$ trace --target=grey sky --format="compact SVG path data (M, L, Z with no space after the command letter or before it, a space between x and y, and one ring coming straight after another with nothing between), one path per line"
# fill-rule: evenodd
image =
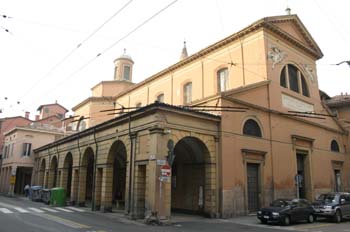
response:
M125 47L135 62L133 80L139 82L148 77L177 62L185 39L190 55L229 35L234 33L263 17L285 14L287 5L298 15L324 53L324 57L317 62L317 68L320 88L332 96L345 92L350 92L350 67L345 64L339 66L331 65L344 60L350 60L350 28L348 24L350 17L348 11L350 4L348 0L323 1L319 0L246 0L242 1L230 0L157 0L132 0L101 0L97 1L69 0L52 1L36 0L29 1L21 0L3 0L0 5L0 14L13 17L11 18L0 18L0 68L0 108L4 109L0 117L19 115L24 115L24 111L30 111L33 118L38 105L52 103L56 100L69 109L91 95L90 88L101 81L113 79L113 60L122 54ZM93 35L91 34L127 3L127 6ZM172 2L174 4L140 27L147 19ZM64 59L72 50L73 52L68 58ZM135 28L139 28L128 36ZM64 62L56 66L62 59ZM3 30L8 29L10 33ZM81 46L76 48L82 42Z

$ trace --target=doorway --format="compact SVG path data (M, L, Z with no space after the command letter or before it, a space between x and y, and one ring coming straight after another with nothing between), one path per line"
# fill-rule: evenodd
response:
M260 192L259 175L259 164L251 163L247 163L247 181L248 201L248 211L251 212L257 212L260 207L260 203L259 196Z

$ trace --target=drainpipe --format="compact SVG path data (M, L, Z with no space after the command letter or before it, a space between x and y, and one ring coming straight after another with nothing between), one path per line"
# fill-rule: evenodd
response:
M131 112L129 112L128 127L129 136L130 142L130 156L129 173L129 180L128 197L128 214L130 217L131 207L131 203L132 205L131 198L132 173L133 153L133 140L131 134Z
M275 197L275 183L274 172L274 168L273 153L274 155L273 148L273 141L272 143L273 135L272 137L273 131L272 123L271 106L270 88L270 86L267 86L268 95L267 93L268 101L268 105L269 109L268 113L269 117L269 123L270 137L269 135L270 144L271 166L271 170L272 194L272 198L274 201Z
M60 154L58 149L58 145L56 143L56 151L58 159L57 162L57 169L56 182L56 186L53 187L60 186L60 183L57 182L57 180L59 176L59 165L60 161L59 163L60 159ZM61 175L59 179L61 180Z
M93 131L94 133L94 139L96 150L95 154L96 154L94 161L94 168L93 175L92 192L92 210L96 210L95 193L96 183L95 185L96 177L97 166L98 154L98 144L96 138L96 129L95 126Z
M49 158L48 165L47 180L48 185L46 186L45 187L45 188L49 188L49 184L50 170L51 156L50 149L50 145L48 148Z
M77 138L77 143L79 155L78 172L78 178L77 183L78 181L77 196L77 200L76 198L77 203L79 203L78 200L79 196L80 184L80 179L81 163L81 157L80 142L80 135L78 131Z

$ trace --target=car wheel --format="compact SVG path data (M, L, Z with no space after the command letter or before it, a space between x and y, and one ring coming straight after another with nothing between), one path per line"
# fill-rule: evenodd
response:
M309 222L307 223L313 223L315 220L315 218L313 214L309 214L308 217L307 221Z
M341 210L337 210L334 216L334 220L336 223L340 223L342 220L342 215L340 211Z
M283 225L286 226L290 225L291 221L290 222L290 218L287 214L283 219Z
M267 224L267 220L263 219L260 220L262 224Z

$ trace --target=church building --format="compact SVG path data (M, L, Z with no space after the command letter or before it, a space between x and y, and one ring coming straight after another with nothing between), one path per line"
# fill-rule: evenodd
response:
M75 114L80 116L79 123L85 125L79 132L36 149L36 184L48 187L63 186L72 204L91 206L92 210L110 211L121 208L131 218L147 218L156 217L161 220L170 220L173 212L193 213L205 216L226 218L256 212L260 207L268 205L273 199L298 197L312 200L325 191L349 191L349 132L321 99L318 80L316 62L324 55L298 16L288 15L263 18L235 33L191 55L187 54L186 43L178 62L136 84L132 82L133 59L125 53L115 60L115 76L113 81L103 81L92 88L92 96L74 107Z

